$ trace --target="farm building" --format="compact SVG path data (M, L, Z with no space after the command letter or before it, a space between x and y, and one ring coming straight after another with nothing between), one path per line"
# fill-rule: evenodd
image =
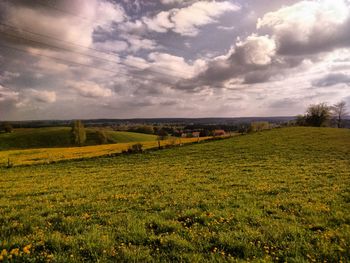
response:
M213 132L213 136L223 136L227 133L223 130L214 130Z
M200 137L200 132L192 132L192 136L196 138Z

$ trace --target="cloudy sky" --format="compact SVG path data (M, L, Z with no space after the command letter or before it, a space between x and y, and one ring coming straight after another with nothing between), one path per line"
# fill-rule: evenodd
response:
M220 1L190 0L0 0L0 120L162 117L227 117L250 116L285 116L303 113L308 104L323 102L332 104L344 99L350 106L350 0L318 0L310 1L276 0L226 0Z

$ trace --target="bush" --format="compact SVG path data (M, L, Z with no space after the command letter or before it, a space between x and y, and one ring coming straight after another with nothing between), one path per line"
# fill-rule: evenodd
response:
M96 138L98 143L101 144L106 144L108 142L108 138L105 132L100 130L96 131Z
M154 130L153 126L144 125L142 126L138 126L129 128L128 131L132 132L148 134L154 134Z
M321 104L310 105L307 110L305 117L305 119L306 125L310 126L319 127L328 126L331 116L331 107L330 107L325 103L319 103Z
M138 144L134 144L129 147L127 151L129 153L142 153L143 151L143 145L140 143L136 143Z
M250 127L249 131L252 132L258 132L264 130L270 129L270 125L269 122L252 122L250 126Z
M296 119L295 124L298 126L306 126L306 116L302 115L298 115Z
M2 129L5 133L12 133L13 131L13 127L10 123L6 122L4 124L3 122Z

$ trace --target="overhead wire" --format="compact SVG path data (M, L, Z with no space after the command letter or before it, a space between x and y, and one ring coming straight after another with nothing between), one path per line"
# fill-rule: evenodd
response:
M60 40L58 38L52 37L37 33L24 29L19 28L5 23L0 22L0 25L10 28L12 31L21 32L26 32L30 34L37 35L48 39L52 39L56 41L59 41L66 44L83 48L111 56L118 56L118 58L123 58L127 59L129 56L122 56L119 54L113 52L107 52L96 49L71 42L70 41ZM127 64L124 62L120 62L107 59L91 55L85 53L72 50L71 49L62 47L44 42L26 38L22 36L12 35L5 31L1 31L5 34L9 35L13 37L19 38L35 43L53 47L64 50L68 52L76 53L81 55L91 57L96 59L103 60L110 63L114 63L125 67L132 68L142 71L143 69L134 65ZM149 71L157 74L161 74L166 75L170 77L179 77L174 75L163 72L161 72L158 70L150 69L146 69ZM189 74L186 72L175 70L171 71L176 72L183 74Z
M2 23L0 21L0 25L5 26L11 28L15 31L20 32L24 32L41 37L54 40L74 46L82 48L103 54L112 55L116 55L120 58L125 58L129 57L109 50L106 51L82 45L68 41L64 40L51 36L32 31L27 29L19 28L13 25ZM141 71L145 69L143 69L134 65L126 64L121 62L113 61L103 58L85 54L85 53L74 51L66 48L60 47L54 45L31 39L20 37L26 40L35 43L53 47L59 49L64 50L70 52L76 53L82 56L92 57L92 58L106 61L110 63L114 63L122 66L128 68L133 68ZM42 54L37 54L35 55L53 59L67 63L88 67L98 70L107 71L112 73L121 74L130 77L130 71L128 74L114 71L104 68L100 68L90 65L55 57ZM87 21L92 23L90 24L96 24L96 20L94 21L87 18L65 10L56 7L51 5L45 4L40 1L36 1L37 4L50 8L55 10L78 18ZM153 69L148 68L147 71L162 75L174 78L179 76L170 75L166 73L157 71ZM1 45L8 48L16 50L20 52L24 52L28 53L27 51L17 48L12 47L5 45ZM154 81L154 79L147 78L140 76L135 77L149 81ZM172 72L177 72L183 74L188 74L188 72L183 72L176 70L172 70ZM172 83L166 83L166 85L175 85ZM156 81L164 84L164 81ZM13 0L10 4L15 4ZM19 37L13 35L11 37ZM182 51L184 50L178 49Z
M108 72L129 77L131 77L130 74L125 73L108 69L104 68L95 67L95 66L82 63L74 61L72 61L56 57L43 54L35 54L36 56L48 58L63 62L63 64L69 64L78 66L82 66L94 69L96 70ZM155 81L162 84L169 86L173 86L174 84L157 79L157 80L152 79L141 76L133 76L137 79L142 79L148 81ZM0 42L0 46L13 50L20 52L29 54L30 53L26 50L21 49L16 47L7 45Z
M44 7L50 8L59 12L70 15L70 16L75 17L81 20L83 20L90 23L90 25L100 24L104 24L102 23L106 21L103 21L99 19L91 20L91 19L84 16L82 16L73 12L67 11L66 9L62 9L52 5L48 4L47 2L43 3L42 1L38 0L35 1L35 3ZM177 47L171 46L172 49L177 50L181 52L184 52L184 50ZM128 32L128 34L133 35L139 37L139 35L132 33ZM15 5L15 1L9 1L7 2L11 2L12 5ZM169 45L169 43L166 44Z

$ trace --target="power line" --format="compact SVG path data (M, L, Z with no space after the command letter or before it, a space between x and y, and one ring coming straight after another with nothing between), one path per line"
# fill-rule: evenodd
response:
M36 56L48 58L57 60L69 65L70 64L87 67L97 70L104 71L116 74L124 75L125 76L130 77L130 75L122 72L119 72L111 70L104 68L99 68L94 66L81 63L60 58L53 56L46 55L42 54L35 54ZM0 46L20 52L29 54L29 52L25 50L11 46L5 45L2 43L1 42ZM171 86L175 85L173 83L169 83L162 81L157 80L157 82L170 86ZM136 78L142 79L148 81L155 81L155 80L147 78L140 76L136 76Z
M90 23L90 25L99 24L88 18L77 14L73 12L68 11L65 9L57 8L56 6L50 5L46 3L42 3L40 0L38 1L39 0L35 1L37 4L45 7L50 8L62 13L67 14L74 17L84 20ZM171 48L179 51L184 52L184 50L173 46L171 46ZM128 34L133 35L139 37L139 35L130 33L128 31ZM94 21L101 22L105 22L101 20L96 20ZM16 2L15 4L13 0L11 3L11 4L16 5ZM168 44L169 46L169 43Z
M58 49L63 50L69 52L75 53L80 55L89 57L101 60L112 63L116 63L115 61L95 56L89 55L85 53L71 50L71 49L58 46L31 39L26 38L21 36L10 34L7 32L2 31L2 33L11 37L24 40L27 41L41 45L44 45L49 47Z
M41 34L24 29L21 29L17 27L3 23L0 22L0 25L10 28L12 31L21 32L21 31L25 32L42 37L65 43L69 45L75 46L83 48L97 52L109 55L117 55L122 58L126 59L128 57L126 56L122 56L122 55L110 52L103 51L89 47L74 43L69 41L61 40L57 38ZM96 56L88 55L84 53L71 50L70 49L57 46L43 42L26 38L21 36L16 36L3 31L3 33L4 33L13 37L20 38L24 39L31 42L41 44L55 48L61 49L70 52L79 54L85 56L91 57L97 59L103 60L108 62L118 64L126 67L130 67L134 68L138 70L142 70L142 69L136 66L114 61ZM161 74L166 75L170 77L177 77L177 76L162 72L152 69L148 69L148 71L158 74ZM177 70L172 72L176 72L184 74L188 74L188 72L179 71Z
M47 4L37 0L36 3L36 4L50 8L51 8L62 13L64 13L78 18L86 21L91 23L91 25L93 24L97 24L94 22L102 22L102 20L92 20L88 18L77 14L73 12L68 11L64 9L59 8L55 6Z
M0 25L10 28L11 28L14 30L22 32L22 31L28 33L42 37L52 39L56 41L59 41L70 45L79 47L92 50L97 52L104 53L110 55L116 55L120 56L121 55L114 52L111 50L107 50L105 51L93 48L78 44L68 41L64 40L51 36L35 32L31 31L27 29L19 28L15 26L0 22Z

